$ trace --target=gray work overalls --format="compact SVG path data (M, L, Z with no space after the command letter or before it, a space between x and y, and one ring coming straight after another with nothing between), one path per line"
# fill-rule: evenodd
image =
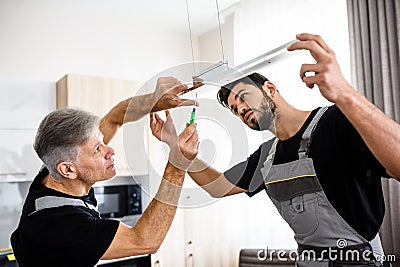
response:
M312 159L307 156L308 151L313 131L319 120L328 107L318 109L317 113L303 134L299 151L299 160L277 165L272 165L278 140L276 139L270 150L269 155L264 163L264 167L261 169L268 194L281 215L295 233L294 237L298 245L297 266L379 266L380 262L375 264L371 246L368 241L359 234L341 217L328 200L317 178ZM353 262L358 259L366 259L361 262Z

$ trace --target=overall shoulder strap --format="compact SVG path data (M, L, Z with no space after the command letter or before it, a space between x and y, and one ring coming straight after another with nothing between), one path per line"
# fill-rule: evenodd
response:
M29 216L34 213L41 210L51 208L53 208L65 206L78 206L87 208L95 211L98 212L96 207L88 203L87 203L80 199L68 198L64 197L52 196L45 196L39 198L35 200L35 211L28 215Z
M299 151L299 159L306 158L307 156L309 147L311 143L311 140L312 134L315 129L318 122L322 116L328 108L328 106L324 106L326 107L321 107L317 112L312 120L306 129L302 136L302 140L301 141Z
M264 178L265 177L266 177L270 170L273 164L273 162L276 150L276 147L279 140L279 139L275 137L269 141L272 143L270 149L269 147L268 155L266 159L263 164L263 166L260 170Z

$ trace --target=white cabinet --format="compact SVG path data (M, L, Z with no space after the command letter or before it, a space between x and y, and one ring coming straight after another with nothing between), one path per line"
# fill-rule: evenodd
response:
M41 161L34 151L33 146L36 130L26 129L0 129L0 137L1 143L0 152L3 157L0 163L0 182L16 182L33 180L42 165Z
M186 267L185 260L185 250L184 229L185 227L183 217L183 210L178 209L173 222L170 229L167 234L162 244L157 253L151 255L151 259L152 267L167 267L171 266L176 267Z
M44 116L55 108L56 95L55 82L26 81L22 80L0 79L0 90L1 94L0 103L0 110L1 114L0 119L0 127L10 129L31 129L35 130Z
M33 144L37 128L42 118L48 114L51 110L55 109L56 95L55 82L28 81L20 80L0 79L0 91L2 96L0 100L0 150L2 157L0 164L0 182L12 182L29 181L33 179L42 165L33 148Z
M119 102L135 95L142 84L142 82L107 78L68 74L57 82L57 108L66 107L78 107L94 113L100 117L104 116L107 112ZM115 159L117 175L144 175L148 174L148 161L146 153L148 131L146 127L145 118L138 121L125 124L113 139L110 144L115 150Z

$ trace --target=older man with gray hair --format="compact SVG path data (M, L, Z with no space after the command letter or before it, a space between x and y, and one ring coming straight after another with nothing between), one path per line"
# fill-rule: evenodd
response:
M157 111L175 107L179 105L192 105L192 102L179 98L180 94L189 89L173 77L159 78L155 93L127 99L119 103L101 120L89 112L77 109L66 108L53 111L43 119L38 129L34 147L44 166L31 184L23 209L18 227L10 238L19 267L34 266L95 266L100 259L112 259L156 252L165 237L175 215L176 208L187 167L196 156L198 148L198 137L195 124L188 125L176 140L171 140L169 157L158 192L134 227L126 225L116 220L101 218L95 207L97 203L92 186L95 182L110 179L116 174L113 157L114 151L108 144L124 121L135 121L151 111Z

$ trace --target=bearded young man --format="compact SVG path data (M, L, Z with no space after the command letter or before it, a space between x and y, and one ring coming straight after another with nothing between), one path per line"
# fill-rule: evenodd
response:
M254 73L244 78L222 87L218 93L218 99L222 105L228 108L249 127L255 130L270 130L276 137L266 142L246 160L221 173L196 158L188 172L193 180L214 197L223 197L239 193L246 193L250 196L265 190L284 219L294 231L300 257L297 262L297 266L377 266L383 253L378 234L384 215L385 209L380 177L393 177L400 180L400 125L388 117L351 86L342 75L334 53L319 36L308 34L300 34L296 36L299 41L291 45L288 50L307 49L316 60L316 64L303 64L300 73L302 80L310 88L317 84L322 95L335 105L308 111L298 110L285 101L273 83L258 73ZM313 251L315 256L308 259L300 256L306 251ZM347 247L339 247L339 240L345 240ZM332 255L327 252L335 249L337 254Z

